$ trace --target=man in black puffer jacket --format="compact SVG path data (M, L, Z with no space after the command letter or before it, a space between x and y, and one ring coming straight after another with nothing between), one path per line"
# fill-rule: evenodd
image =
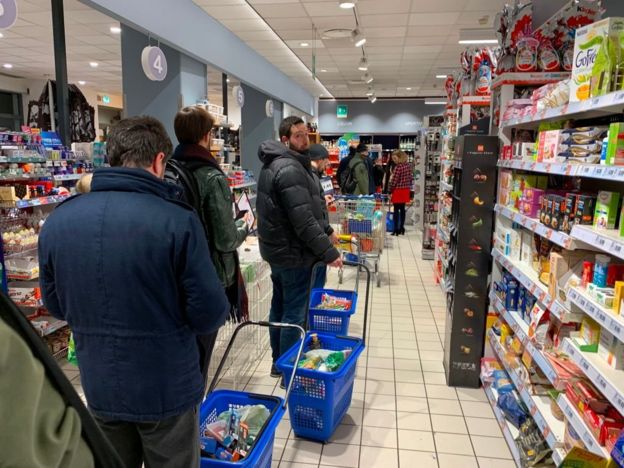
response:
M259 179L257 204L259 245L262 258L269 263L272 271L273 293L270 315L270 322L281 322L303 325L305 320L307 296L313 265L320 261L335 267L342 267L341 256L323 229L323 209L318 185L312 174L310 158L305 153L310 145L305 123L299 117L288 117L281 122L279 130L280 141L266 141L259 147L259 157L263 164ZM298 332L291 330L270 329L273 364L270 374L276 378L280 375L274 362L298 340Z

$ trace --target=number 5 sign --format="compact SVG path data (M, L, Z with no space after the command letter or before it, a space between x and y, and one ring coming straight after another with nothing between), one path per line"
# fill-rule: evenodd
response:
M14 25L17 19L17 4L16 0L0 0L0 29L7 29Z
M167 61L163 51L159 47L149 46L143 49L141 57L141 62L143 70L148 79L155 81L163 81L167 75Z

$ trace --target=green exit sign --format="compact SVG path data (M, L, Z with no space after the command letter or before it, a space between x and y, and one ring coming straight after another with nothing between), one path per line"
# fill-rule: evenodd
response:
M103 103L107 104L110 103L110 96L106 95L103 95L102 98Z
M348 116L348 106L346 105L337 105L337 110L336 112L337 118L341 118L346 119Z

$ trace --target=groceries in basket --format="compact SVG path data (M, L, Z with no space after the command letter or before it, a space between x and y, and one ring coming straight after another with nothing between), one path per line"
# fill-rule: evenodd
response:
M262 404L248 405L222 412L214 423L203 424L200 437L200 445L203 457L229 461L237 461L247 457L265 423L270 418L270 411Z
M351 349L347 349L340 351L322 349L322 345L319 340L317 334L311 334L310 350L304 354L305 357L299 361L298 366L300 368L311 370L317 370L321 372L335 372L342 366L352 351Z
M321 297L321 303L316 306L315 305L315 309L322 310L347 311L351 309L352 301L348 299L331 295L324 292Z

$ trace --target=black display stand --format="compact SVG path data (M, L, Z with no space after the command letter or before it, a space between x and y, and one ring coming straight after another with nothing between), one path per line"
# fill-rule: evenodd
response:
M491 263L491 244L496 188L497 165L499 142L498 137L488 136L459 136L456 141L455 152L453 206L450 249L451 266L448 270L444 283L448 286L446 331L445 336L444 363L447 385L479 388L480 361L483 354L488 300L488 279Z

